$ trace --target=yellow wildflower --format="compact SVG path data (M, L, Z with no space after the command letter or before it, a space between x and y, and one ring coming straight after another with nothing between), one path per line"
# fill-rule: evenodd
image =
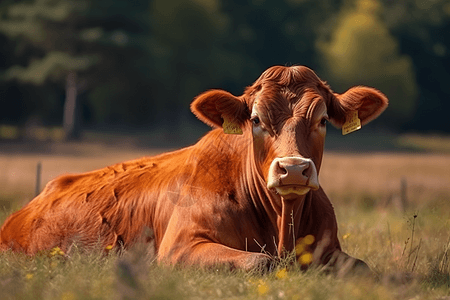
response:
M33 274L31 273L27 273L25 276L26 279L29 280L33 278Z
M287 272L286 268L284 268L282 269L277 271L276 276L278 279L282 279L286 277L287 277Z
M113 245L109 245L104 248L107 250L111 250L113 247Z
M54 247L49 254L51 256L59 255L63 256L65 253L57 246L58 247Z
M308 235L304 237L297 240L297 243L295 247L295 251L297 256L298 256L307 251L308 246L313 244L315 240L314 236L312 235Z
M347 239L350 235L350 233L348 233L342 236L343 239Z
M312 235L308 235L304 237L302 241L304 244L309 245L313 244L315 240L314 236Z
M298 255L302 254L305 250L304 245L302 243L298 243L295 247L295 248L296 255Z
M261 280L260 283L257 288L257 291L259 295L263 295L267 293L269 289L269 288L265 282Z
M299 259L299 263L303 265L306 265L311 263L313 259L313 255L311 253L307 252L303 254L302 254Z

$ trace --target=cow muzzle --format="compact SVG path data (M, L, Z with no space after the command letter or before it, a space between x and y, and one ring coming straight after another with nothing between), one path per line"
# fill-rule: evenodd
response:
M274 159L269 169L267 185L268 189L274 190L283 197L290 194L304 195L310 191L319 189L318 177L317 170L314 163L311 159L292 156L294 157L283 157Z

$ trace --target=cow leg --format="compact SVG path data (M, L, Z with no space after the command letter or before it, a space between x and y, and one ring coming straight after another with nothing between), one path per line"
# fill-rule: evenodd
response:
M337 250L332 255L327 265L328 268L339 277L342 277L348 275L366 275L371 276L375 275L368 265L363 261L359 259L353 257L344 252Z
M187 246L171 247L171 249L164 254L160 251L158 259L159 261L168 262L172 264L195 265L199 265L205 267L213 267L222 266L229 267L232 269L241 269L247 271L255 270L256 271L265 272L271 270L273 260L269 255L262 253L248 252L231 248L224 245L207 241L201 241Z

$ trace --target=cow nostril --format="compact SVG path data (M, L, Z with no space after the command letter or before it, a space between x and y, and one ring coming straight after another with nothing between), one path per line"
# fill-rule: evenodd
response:
M287 169L282 166L278 163L279 174L282 175L284 175L288 173Z
M309 174L308 169L310 168L305 168L307 169L303 170L302 175L306 177L307 179L309 177L308 172Z

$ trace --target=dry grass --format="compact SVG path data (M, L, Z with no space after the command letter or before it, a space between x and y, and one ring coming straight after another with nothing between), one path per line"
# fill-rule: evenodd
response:
M426 199L440 197L442 193L448 194L450 190L450 154L377 153L359 154L326 153L323 160L323 166L320 176L322 186L329 195L336 195L338 199L351 195L369 195L376 196L379 201L383 199L400 193L401 180L405 180L407 187L407 196L410 202L420 205L427 205Z
M381 276L379 281L362 278L337 278L314 271L302 272L293 267L281 276L276 272L263 276L237 272L168 268L143 259L143 249L135 249L120 257L115 254L106 256L96 253L75 253L69 258L45 255L30 259L19 254L7 253L0 254L0 299L34 298L57 299L134 299L141 298L164 299L188 299L217 298L252 299L256 298L289 299L446 299L450 296L450 154L422 154L374 153L360 154L326 153L320 176L321 184L334 203L338 219L340 240L345 251L366 261ZM72 145L69 152L66 148L59 149L62 155L48 154L16 153L0 154L0 202L5 208L0 214L0 223L11 209L16 208L30 200L34 192L36 165L38 161L42 162L42 180L43 184L58 175L69 172L84 172L125 160L131 159L158 152L93 145L77 149L78 145ZM406 205L398 205L401 194L401 180L406 181Z

